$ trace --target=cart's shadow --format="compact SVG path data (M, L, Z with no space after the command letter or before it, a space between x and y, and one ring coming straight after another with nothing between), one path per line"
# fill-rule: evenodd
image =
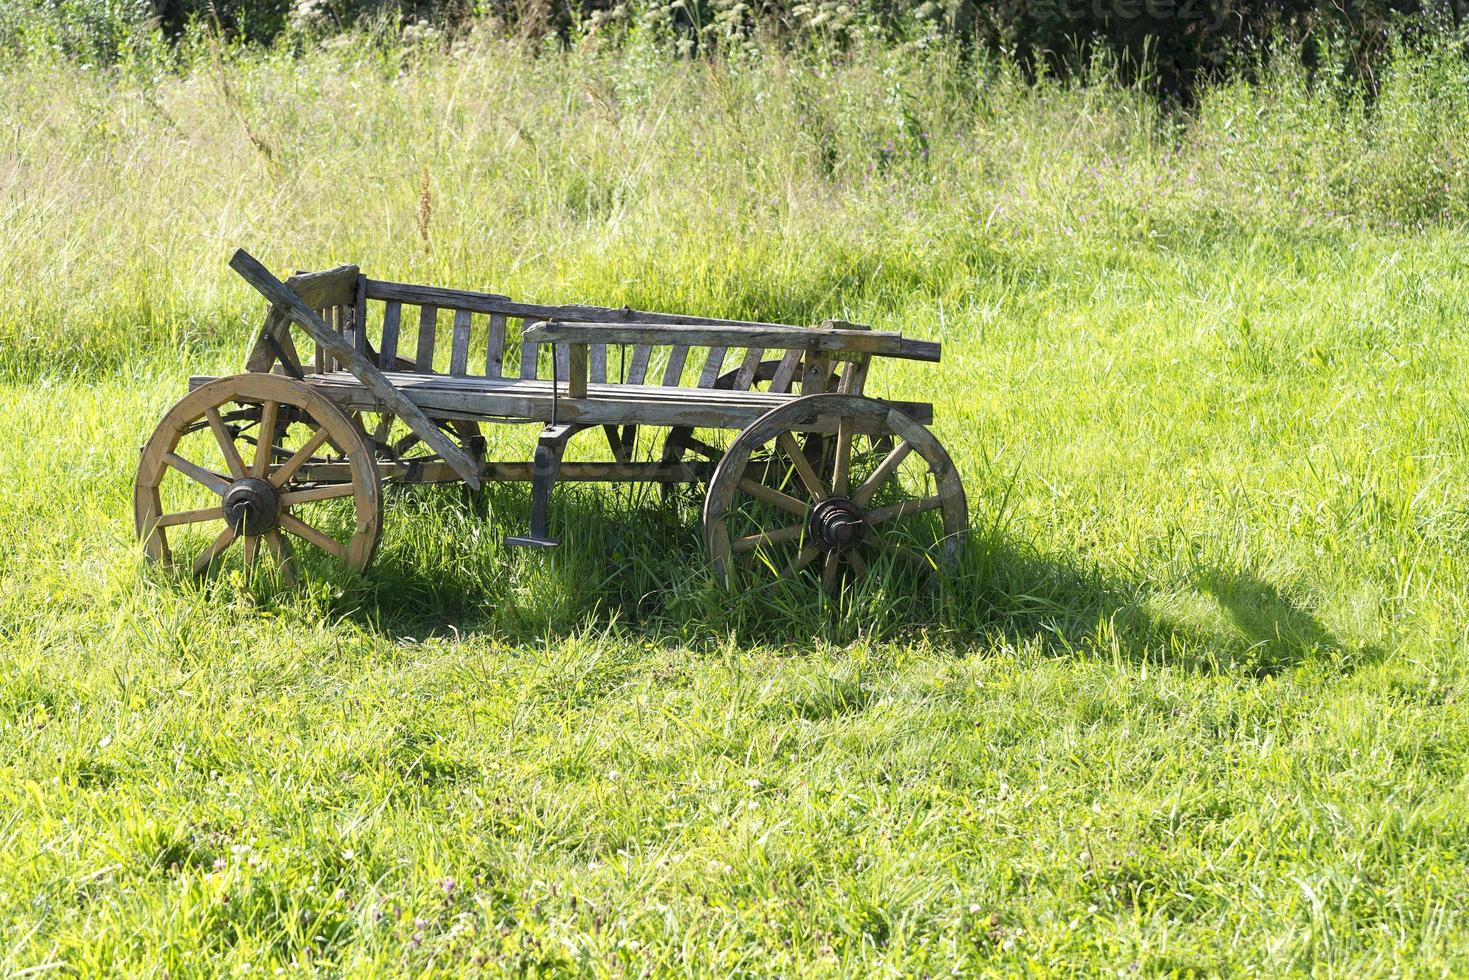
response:
M636 500L588 491L557 492L562 547L545 552L504 548L499 539L525 522L526 494L502 486L470 498L429 490L407 491L433 519L400 517L371 571L343 596L343 614L390 635L490 636L511 644L538 644L557 637L611 629L635 633L640 642L697 647L729 640L784 648L847 642L863 637L899 638L962 654L998 647L1038 648L1056 655L1172 665L1183 669L1265 676L1317 661L1348 671L1380 658L1380 649L1339 639L1308 606L1304 590L1265 581L1249 569L1202 567L1182 586L1123 579L1066 556L1046 554L1001 529L972 531L963 567L939 586L915 579L852 587L835 603L807 584L730 593L704 571L694 501L670 502L646 487Z

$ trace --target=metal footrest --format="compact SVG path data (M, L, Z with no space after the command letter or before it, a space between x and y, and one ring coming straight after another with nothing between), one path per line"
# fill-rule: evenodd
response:
M503 543L508 546L547 549L557 547L561 544L560 539L548 538L541 538L530 536L512 536L503 538Z

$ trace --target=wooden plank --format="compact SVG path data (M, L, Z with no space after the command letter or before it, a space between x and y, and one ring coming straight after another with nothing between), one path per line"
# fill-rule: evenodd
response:
M337 370L337 364L321 344L317 344L318 370L328 372ZM331 331L335 332L335 323L333 322L332 311L330 307L324 307L316 312Z
M353 322L355 348L365 354L368 348L367 339L367 322L366 277L359 274L354 285Z
M663 483L696 482L707 480L713 464L698 462L563 462L557 472L557 482L656 482ZM456 481L461 477L441 461L427 461L413 468L411 480L408 466L389 462L378 463L384 478L402 477L404 482L431 483ZM482 464L482 480L494 482L529 482L534 478L534 462L487 461ZM348 463L316 463L301 467L302 479L308 482L340 483L350 481L352 474Z
M773 377L768 390L774 392L789 392L804 353L801 349L791 349L785 353L780 362Z
M566 380L568 397L581 399L587 397L588 344L571 344L558 347L558 353L565 351L567 358L567 371L563 376Z
M465 290L426 286L367 279L367 298L378 300L394 300L411 305L463 309L481 313L504 312L506 296Z
M773 325L735 325L705 326L700 324L647 322L606 324L588 321L552 320L536 323L529 333L539 342L599 341L609 343L679 344L704 347L727 346L746 348L754 346L776 349L802 348L808 350L842 353L865 353L932 361L940 360L941 345L932 342L909 340L896 333L865 330L828 329Z
M387 301L385 305L379 364L385 370L390 370L394 367L397 355L397 351L400 328L401 304L397 301Z
M844 363L839 379L837 390L842 393L851 394L862 394L871 359L867 357L861 357Z
M605 382L607 378L607 344L594 343L589 346L589 378L592 382L601 383Z
M308 307L317 308L354 302L354 294L361 273L357 265L344 265L320 272L299 272L290 277L286 284Z
M528 331L533 321L527 318L521 321L522 328L520 350L521 361L519 374L521 379L533 379L537 377L537 366L539 350L539 346L534 340L526 339L525 335Z
M290 319L345 363L370 397L369 404L379 409L385 407L394 413L432 449L439 454L474 489L480 486L478 467L474 460L447 437L416 404L391 384L364 355L333 334L322 321L290 290L244 250L237 250L229 265L274 305L285 308Z
M415 362L418 372L432 373L438 307L430 305L421 306L419 322L419 329Z
M629 384L642 385L645 379L651 355L651 345L640 344L635 346L628 368L624 382Z
M801 380L801 395L807 395L825 392L830 379L832 361L829 355L817 352L809 352L805 361L805 365Z
M652 419L674 419L691 406L705 417L738 419L753 418L797 396L762 392L743 392L726 389L677 388L610 384L588 385L588 397L579 404L597 407L585 409L590 424L637 422L662 425ZM523 418L549 421L552 384L550 380L489 379L388 371L383 377L414 403L448 408L434 415L449 418L516 417L508 408L527 411ZM344 400L355 406L372 403L372 396L352 373L342 372L310 378L311 387L336 400ZM925 425L934 417L931 404L884 400L888 404ZM475 404L491 409L479 416L452 412L453 407ZM190 378L191 389L215 379L207 375ZM634 405L627 419L617 413L627 404Z
M567 378L570 369L568 344L560 344L553 347L553 356L557 374L563 379Z
M770 409L768 404L703 401L648 400L625 395L621 397L560 398L556 415L560 424L631 424L674 427L681 426L740 429ZM435 418L481 421L494 418L550 422L553 402L548 394L531 394L510 389L499 391L471 391L427 386L405 389L415 406ZM350 411L368 411L375 403L374 395L358 385L314 385L320 392ZM836 432L838 419L819 418L801 426L802 431ZM920 406L889 403L919 423L931 419L931 408L925 413ZM623 384L619 388L624 394L633 389ZM853 431L872 432L870 425Z
M489 330L487 346L485 376L493 378L498 378L502 376L506 328L506 317L500 313L491 313L489 320Z
M468 353L471 325L471 311L460 309L454 311L450 370L450 374L462 376L467 374Z
M764 349L759 347L753 347L748 349L734 380L734 388L738 390L749 390L753 383L764 355Z
M723 346L714 346L709 349L708 356L700 376L698 387L703 388L712 388L721 373L728 348Z
M662 381L663 385L670 387L679 385L688 350L688 346L678 345L670 349L669 361L665 369Z

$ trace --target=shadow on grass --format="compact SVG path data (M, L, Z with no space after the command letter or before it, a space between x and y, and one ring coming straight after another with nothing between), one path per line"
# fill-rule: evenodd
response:
M506 548L501 539L527 525L528 495L523 487L494 486L475 496L445 487L394 490L384 545L370 573L346 583L332 603L334 612L373 631L400 637L487 636L513 645L615 630L651 644L699 647L730 642L793 649L865 639L917 643L958 654L1000 646L1037 647L1055 655L1170 665L1190 670L1266 676L1316 662L1347 670L1378 659L1381 651L1344 644L1287 588L1264 581L1247 570L1204 567L1183 591L1202 613L1146 581L1121 579L1066 557L1049 555L999 528L973 530L961 569L941 581L888 568L829 597L813 582L759 584L733 592L715 582L704 566L696 495L665 499L657 488L561 488L554 506L562 547L547 551Z

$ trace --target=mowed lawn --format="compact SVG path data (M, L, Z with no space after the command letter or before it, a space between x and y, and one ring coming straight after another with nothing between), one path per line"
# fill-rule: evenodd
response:
M1374 105L1311 94L1290 74L1215 91L1177 118L1114 83L1028 88L1003 69L899 48L848 61L680 62L644 48L557 54L486 43L461 49L209 54L169 72L143 63L113 72L31 61L0 73L0 818L0 973L193 975L411 972L752 974L1025 973L1436 975L1469 971L1469 649L1469 413L1469 188L1469 72L1448 62L1406 64ZM374 568L281 594L231 568L200 582L145 568L132 535L131 484L139 446L192 374L237 370L262 304L224 265L243 245L281 272L356 260L373 276L504 291L514 296L805 322L833 315L944 341L941 365L883 365L874 392L936 403L935 430L965 475L974 532L963 569L937 593L726 595L702 569L695 497L576 487L558 497L563 549L529 554L501 546L527 519L525 488L394 490ZM532 436L518 428L497 441L527 455Z

